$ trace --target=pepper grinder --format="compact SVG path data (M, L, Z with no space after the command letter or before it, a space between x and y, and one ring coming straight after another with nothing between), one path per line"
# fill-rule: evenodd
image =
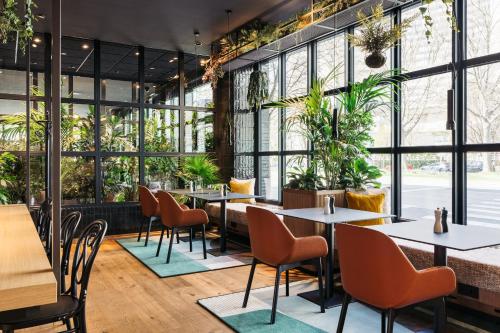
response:
M448 212L445 207L443 207L442 212L441 222L442 226L442 231L443 233L447 233L448 231L448 227L447 218Z
M440 209L438 207L434 212L435 216L434 233L440 234L443 233L443 227L441 223L442 213Z
M324 199L324 214L327 215L331 214L331 210L330 206L331 198L329 196L325 196Z
M330 214L335 214L335 196L330 196Z

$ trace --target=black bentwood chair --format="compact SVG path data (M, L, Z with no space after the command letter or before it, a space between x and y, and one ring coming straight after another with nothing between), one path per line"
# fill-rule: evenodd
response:
M40 238L44 244L44 247L48 256L50 261L51 249L51 214L52 202L50 198L42 202L38 211L36 221L36 228Z
M79 332L86 333L85 307L90 274L94 261L107 230L107 223L103 220L96 220L87 226L83 231L77 242L73 259L71 273L71 285L63 294L58 297L57 303L33 307L0 312L0 329L4 332L9 333L19 329L38 326L60 321L67 323L68 328L65 332ZM73 328L70 324L70 319L73 319Z
M63 294L66 289L65 278L69 273L69 264L71 248L72 242L74 238L79 224L82 216L80 212L74 211L65 216L61 225L61 245L62 251L61 266L61 270L60 289Z

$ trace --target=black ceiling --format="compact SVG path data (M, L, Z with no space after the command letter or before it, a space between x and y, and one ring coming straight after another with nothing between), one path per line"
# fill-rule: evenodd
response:
M189 53L194 53L194 40L193 31L198 29L203 45L199 52L203 54L208 54L210 49L208 44L224 35L227 29L227 25L225 9L231 9L233 13L230 19L230 29L234 29L258 16L273 21L288 17L299 9L311 4L309 0L185 0L181 1L169 0L150 0L146 1L130 0L63 0L62 5L62 29L63 35L68 36L106 41L169 50L179 50ZM36 23L36 30L42 32L50 32L51 8L50 1L38 1L37 13L45 15L45 19Z

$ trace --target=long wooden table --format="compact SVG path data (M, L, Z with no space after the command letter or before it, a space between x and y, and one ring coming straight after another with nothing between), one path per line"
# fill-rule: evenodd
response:
M57 283L50 264L29 212L25 205L5 205L0 207L0 311L2 311L53 303L57 302Z

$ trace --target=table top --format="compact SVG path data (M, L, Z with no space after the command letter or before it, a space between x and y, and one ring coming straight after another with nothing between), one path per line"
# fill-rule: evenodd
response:
M25 205L0 205L0 311L4 311L14 309L53 303L57 302L57 283L50 264L29 212Z
M393 215L382 213L378 213L339 207L335 207L335 214L330 214L328 215L324 214L324 209L322 208L309 208L293 209L275 210L273 212L279 215L303 219L319 223L328 224L356 222L382 218L391 218Z
M370 227L385 233L392 237L431 245L435 245L461 251L465 251L500 245L500 229L496 228L482 227L484 226L448 224L449 233L437 234L433 233L434 222L430 221L416 221L414 222L403 222Z
M183 195L207 201L226 201L236 199L245 199L260 198L263 196L257 195L252 195L228 192L226 196L221 196L219 191L207 191L203 192L201 191L191 192L188 190L183 189L179 190L170 190L167 192L171 193Z

